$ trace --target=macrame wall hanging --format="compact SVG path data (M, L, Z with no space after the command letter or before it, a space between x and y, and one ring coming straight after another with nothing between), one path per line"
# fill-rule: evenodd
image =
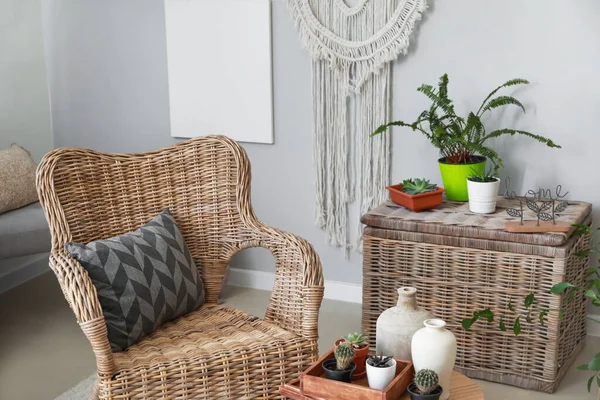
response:
M375 128L389 120L391 75L390 62L408 50L409 36L426 7L426 0L359 0L357 5L350 7L342 0L286 0L299 31L302 44L312 57L312 94L313 98L314 160L316 171L316 221L318 226L326 231L327 239L331 245L352 247L349 232L348 205L357 199L361 215L386 199L385 186L389 183L390 159L390 135L379 135L372 140L369 135Z

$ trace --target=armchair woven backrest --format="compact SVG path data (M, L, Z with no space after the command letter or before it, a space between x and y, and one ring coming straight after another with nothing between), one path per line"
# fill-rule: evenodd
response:
M251 245L252 233L248 228L257 223L250 204L250 166L244 150L232 140L221 136L209 136L186 141L164 149L138 154L112 154L80 149L58 149L48 154L38 168L38 192L51 229L53 251L61 252L65 243L71 241L86 243L135 230L166 208L170 209L176 220L205 281L208 302L216 302L227 262L238 249Z

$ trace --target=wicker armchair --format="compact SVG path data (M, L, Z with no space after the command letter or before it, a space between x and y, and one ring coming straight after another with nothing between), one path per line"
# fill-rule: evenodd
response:
M197 399L264 399L281 398L276 391L279 385L297 377L301 371L317 358L318 314L323 294L323 278L319 258L309 243L295 236L264 225L256 217L250 203L250 165L244 150L233 141L223 136L209 136L183 142L167 148L142 154L110 154L80 149L58 149L46 155L38 168L37 183L39 196L52 232L52 249L50 264L72 309L96 356L98 380L94 397L102 399ZM167 207L171 209L202 275L205 284L207 303L198 310L165 325L125 351L112 353L107 337L107 330L95 288L84 269L63 250L64 243L71 241L88 242L134 230ZM271 251L276 261L276 279L264 320L236 310L216 305L227 264L234 254L248 247L264 247Z

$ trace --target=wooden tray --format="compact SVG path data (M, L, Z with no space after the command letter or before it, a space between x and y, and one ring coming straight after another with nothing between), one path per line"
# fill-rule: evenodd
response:
M300 392L304 395L331 400L397 400L405 392L407 387L413 378L414 370L412 362L404 360L396 359L396 376L384 391L381 391L369 388L367 377L364 377L351 383L347 383L326 379L321 364L326 360L334 358L332 349L304 372L300 378Z

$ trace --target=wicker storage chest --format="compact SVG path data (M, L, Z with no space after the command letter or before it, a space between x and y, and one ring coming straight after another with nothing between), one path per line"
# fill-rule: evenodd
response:
M586 336L586 302L582 292L569 301L564 301L564 295L551 295L548 290L556 283L567 281L578 284L583 283L589 260L574 255L579 251L588 247L590 238L560 233L510 233L503 230L505 220L514 220L506 215L505 208L514 206L514 200L500 198L496 214L478 215L469 212L467 203L444 202L438 209L420 213L413 213L392 203L384 203L362 217L364 225L362 329L374 345L376 321L381 312L396 304L396 288L407 285L418 287L418 303L436 316L445 320L457 338L458 346L456 369L467 376L545 392L554 392L566 371L582 347ZM519 312L524 312L524 299L530 292L536 295L535 309L564 310L564 318L560 319L557 310L546 315L544 327L538 323L538 313L530 324L522 318L520 335L515 337L510 328L507 332L500 331L497 323L477 322L469 332L460 327L462 319L472 316L473 311L489 308L508 322L515 319L507 308L510 301ZM591 204L571 201L569 207L556 219L572 223L591 223ZM535 219L531 214L525 219Z

